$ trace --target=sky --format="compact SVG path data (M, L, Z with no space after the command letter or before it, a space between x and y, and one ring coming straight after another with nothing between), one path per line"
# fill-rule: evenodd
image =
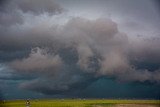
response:
M160 16L160 2L157 0L1 0L0 3L0 85L0 99L4 99L51 98L121 98L154 99L160 99Z

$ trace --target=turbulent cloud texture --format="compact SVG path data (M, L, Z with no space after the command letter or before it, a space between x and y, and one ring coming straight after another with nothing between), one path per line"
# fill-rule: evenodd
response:
M51 13L49 14L61 13L63 9L57 4L54 3L53 0L45 0L47 1L41 0L33 0L35 1L31 0L21 0L23 1L18 0L14 3L16 3L15 6L16 4L17 8L21 9L24 13L27 12L31 12L35 14L40 14L46 12Z
M64 9L54 2L52 1L54 0L33 0L35 1L31 0L6 0L1 3L0 14L0 24L3 25L9 26L10 25L18 23L18 24L22 24L24 20L22 19L24 18L23 14L20 13L25 13L39 15L44 13L48 13L49 15L53 15L61 13L65 10Z
M78 17L69 18L66 23L60 24L51 23L50 20L54 18L57 14L62 12L63 8L56 4L51 0L19 0L11 1L9 0L3 4L4 8L0 10L0 52L1 62L11 69L12 69L15 75L28 76L32 75L33 77L28 79L28 80L19 84L20 88L28 89L46 94L60 94L70 92L76 92L80 91L88 86L98 79L104 76L108 77L112 77L119 81L134 81L143 82L148 81L155 84L160 84L160 73L159 69L160 59L160 39L137 37L135 40L128 37L128 35L119 31L117 23L111 19L101 18L94 20ZM158 65L152 70L152 64ZM41 21L42 16L46 17ZM31 24L32 21L36 24ZM4 56L8 56L5 59Z
M52 55L54 56L49 55L44 51L41 49L37 48L37 49L31 51L31 53L28 58L25 58L21 60L16 60L11 63L11 66L13 66L13 68L18 70L21 71L47 71L45 70L50 69L54 72L55 69L59 67L62 63L62 62L59 56L57 55Z

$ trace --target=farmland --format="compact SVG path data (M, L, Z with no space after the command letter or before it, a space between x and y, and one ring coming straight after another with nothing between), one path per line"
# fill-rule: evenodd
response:
M31 105L29 106L32 107L160 107L160 100L120 100L98 99L51 99L47 100L30 100ZM1 102L0 107L25 107L25 100L11 100L9 101Z

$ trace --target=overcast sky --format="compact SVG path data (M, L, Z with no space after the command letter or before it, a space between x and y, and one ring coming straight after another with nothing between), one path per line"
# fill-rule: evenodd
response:
M33 0L2 0L0 3L0 85L0 99L51 98L65 98L72 97L101 98L147 98L160 99L160 30L160 2L157 0Z

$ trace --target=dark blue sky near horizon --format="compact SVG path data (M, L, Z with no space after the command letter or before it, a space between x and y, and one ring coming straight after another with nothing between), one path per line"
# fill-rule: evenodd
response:
M1 0L0 3L0 85L0 99L12 99L43 98L101 98L148 99L160 99L160 16L160 2L157 0L33 0Z

